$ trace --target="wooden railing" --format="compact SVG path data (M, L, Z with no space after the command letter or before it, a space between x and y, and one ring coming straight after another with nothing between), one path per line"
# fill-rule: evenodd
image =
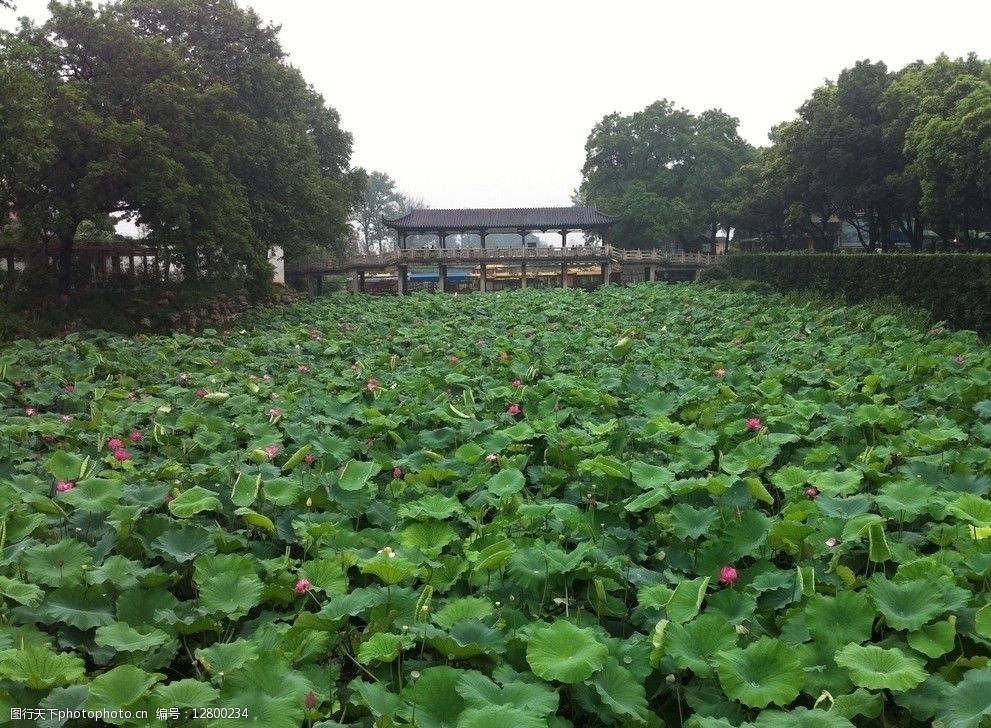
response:
M307 256L286 262L286 273L309 273L341 271L359 268L381 268L397 265L448 265L508 262L599 262L638 263L660 265L706 266L717 262L719 256L703 253L664 252L657 250L626 250L607 246L569 247L459 248L432 248L403 249L377 254L352 256L344 260L324 255Z

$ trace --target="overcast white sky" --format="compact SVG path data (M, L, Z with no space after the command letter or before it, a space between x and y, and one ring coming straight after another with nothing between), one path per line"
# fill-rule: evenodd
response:
M343 126L354 135L353 163L392 174L403 191L423 198L431 207L566 206L580 176L586 138L592 126L609 112L631 113L662 97L696 112L716 106L740 119L742 136L760 146L771 126L790 117L814 87L860 59L883 60L893 69L918 58L930 60L942 51L954 57L973 51L991 58L991 3L986 0L831 0L827 2L611 0L607 2L540 0L443 1L323 0L237 0L282 27L281 40L291 60L341 114ZM18 14L44 20L46 0L17 0ZM12 27L14 14L0 9L0 26Z

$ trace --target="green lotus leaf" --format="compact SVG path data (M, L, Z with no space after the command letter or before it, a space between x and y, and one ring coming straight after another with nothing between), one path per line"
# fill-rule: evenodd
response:
M506 706L514 708L532 716L546 716L552 714L557 710L559 699L558 693L545 684L541 684L515 681L507 682L501 687L487 677L478 672L470 671L463 674L456 687L457 692L465 701L467 708L488 708L496 706Z
M873 645L864 646L851 644L839 650L835 657L836 663L847 670L854 684L860 687L871 689L887 689L893 692L903 692L916 686L925 680L928 674L922 661L907 655L897 648L886 649Z
M360 699L360 701L352 697L352 702L358 705L364 704L375 717L384 716L393 716L397 714L403 702L400 696L390 691L381 683L364 682L359 678L355 678L348 685Z
M48 593L37 611L37 618L45 624L63 623L84 630L114 623L113 611L110 600L97 588L65 587Z
M947 507L947 511L968 522L975 526L986 527L991 526L991 500L969 493L956 499Z
M421 669L419 678L408 683L401 694L405 701L398 714L406 720L410 722L415 712L416 723L424 728L447 728L456 724L459 716L465 707L463 698L458 694L456 687L464 672L448 666L438 666Z
M825 471L812 473L810 479L812 484L816 486L820 492L829 496L848 496L858 492L863 475L858 470L846 470L844 471Z
M23 551L22 564L26 572L31 575L32 581L49 586L66 586L82 583L85 577L85 571L93 562L92 553L89 547L70 537L51 545L34 545Z
M13 579L4 576L0 576L0 595L18 603L31 607L35 607L41 602L44 592L38 586Z
M567 683L581 682L603 667L609 649L598 641L591 630L579 628L567 621L558 620L550 625L544 625L537 628L531 633L527 648L526 659L534 673L544 679Z
M439 626L445 629L449 629L459 622L465 620L484 620L494 613L494 607L491 601L477 597L462 597L449 602L432 615L433 621Z
M509 726L516 728L544 728L547 724L546 720L515 707L507 705L496 705L483 708L468 708L461 713L458 719L457 728L505 728Z
M525 477L521 471L514 469L505 469L490 478L486 483L486 488L494 495L500 498L504 498L514 494L522 490L525 485Z
M838 646L850 643L860 644L869 640L872 632L875 615L866 595L862 592L843 590L833 596L813 595L805 607L805 623L811 636L817 641L823 644Z
M991 667L969 670L958 684L947 692L939 702L936 711L936 716L942 723L945 728L978 728L986 723L986 718L991 715Z
M771 704L786 705L796 698L804 683L804 675L795 650L782 642L768 637L762 637L744 649L737 648L721 653L716 657L717 673L720 684L727 695L749 707L764 708Z
M895 517L906 519L911 519L926 511L931 505L936 492L934 488L921 482L905 480L885 484L874 500L884 514Z
M81 511L99 513L110 511L121 500L123 493L123 485L121 481L114 479L88 478L77 482L74 488L58 495L59 500L73 506Z
M427 555L436 556L450 543L457 538L457 533L448 523L431 520L408 525L400 534L400 543L409 548L416 549Z
M676 587L672 596L665 606L667 617L673 622L686 622L697 615L705 596L710 577L700 577L695 579L682 581Z
M392 556L382 553L363 563L360 568L363 573L375 576L386 585L396 585L419 574L419 567L402 557Z
M986 604L977 611L975 615L975 625L976 633L981 637L985 639L991 640L991 604Z
M199 594L199 604L208 614L220 614L232 619L241 617L261 602L263 587L261 580L255 575L247 575L236 573L223 573L197 581Z
M195 651L196 658L210 674L217 675L221 673L230 674L258 657L258 649L256 644L246 639L241 639L226 643L218 643L208 648L202 648Z
M166 677L159 673L149 673L133 665L122 665L98 676L91 682L85 705L87 709L93 711L126 709L148 693L155 684Z
M158 629L146 626L134 627L122 622L116 622L112 624L99 627L96 631L94 640L97 645L109 647L118 652L125 652L146 651L166 643L170 638L166 633Z
M215 493L199 486L194 486L175 497L168 505L170 512L178 518L188 518L205 511L221 511L221 503Z
M372 476L381 470L380 466L376 463L371 461L357 461L352 459L347 462L340 476L338 485L342 490L349 491L357 491L364 488Z
M787 712L768 710L762 711L751 725L754 728L854 728L854 724L834 711L798 708Z
M35 690L47 689L59 685L67 685L79 681L85 675L85 662L74 654L57 652L46 646L28 646L24 648L11 651L6 655L0 654L0 676Z
M618 716L625 716L638 721L645 721L647 716L647 699L642 681L636 679L630 671L622 667L614 659L609 659L601 669L589 681L595 689L603 703L607 706Z
M710 531L713 524L719 516L718 508L710 507L699 509L694 508L686 504L678 504L670 509L672 531L680 538L687 539L698 539Z
M219 696L219 691L209 684L195 679L185 679L165 684L157 685L152 693L158 700L158 704L163 707L193 708L200 707L216 706Z
M718 614L706 613L684 624L672 623L668 625L664 642L664 652L671 657L679 668L691 670L698 678L707 678L716 676L714 668L716 655L736 647L738 636L735 629L726 618Z
M868 591L888 625L896 629L916 630L953 606L953 600L958 598L959 588L939 582L914 580L897 583L882 577L874 577L868 586Z
M937 658L951 651L954 646L956 634L956 618L952 616L949 619L926 625L908 634L907 639L909 646L913 649L931 658Z
M86 459L75 454L59 450L51 455L46 464L46 468L56 481L70 481L75 482L79 480L83 474L83 469Z
M654 465L640 461L636 461L630 465L630 475L636 485L641 489L654 491L663 490L674 480L674 474L666 468Z
M153 549L168 556L173 560L180 563L192 560L202 554L209 554L216 551L216 546L213 541L208 530L198 525L189 525L179 528L171 528L158 537L152 544Z
M346 594L348 583L346 571L342 567L341 560L328 557L304 562L300 567L299 571L300 575L308 579L314 587L321 590L327 594Z
M412 643L412 638L406 639L402 636L388 633L376 633L371 636L360 645L357 655L359 662L368 665L376 662L389 663L397 659L405 647L409 647Z

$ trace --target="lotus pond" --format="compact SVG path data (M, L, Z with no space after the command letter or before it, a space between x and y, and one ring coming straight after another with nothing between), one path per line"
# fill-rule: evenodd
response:
M910 726L977 727L991 721L991 352L969 333L916 329L891 316L693 286L642 285L623 289L530 291L476 296L331 297L255 317L239 331L126 339L97 332L37 344L23 340L0 351L0 723L15 708L149 711L150 718L114 719L132 725L561 727L566 726ZM191 708L243 709L248 718L192 720Z

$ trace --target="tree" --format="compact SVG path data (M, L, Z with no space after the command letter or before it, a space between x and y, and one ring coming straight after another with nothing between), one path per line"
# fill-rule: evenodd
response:
M918 66L906 74L898 88L904 95L914 99L918 106L905 131L905 151L911 160L909 170L918 180L921 191L920 209L942 232L944 238L957 236L967 248L973 243L971 231L976 228L991 229L991 92L991 64L972 56L954 61L942 56L929 66Z
M18 216L43 240L58 241L61 286L69 286L73 243L81 221L119 212L150 229L150 242L180 252L186 280L202 274L240 276L260 288L272 277L266 251L278 244L290 255L317 248L344 248L349 214L360 190L360 178L349 169L351 137L339 127L339 117L285 60L274 29L228 0L121 0L96 10L88 3L51 3L52 18L41 27L24 24L14 43L4 42L3 57L17 53L41 89L41 107L51 129L52 154L31 185L26 180L5 197L16 200Z
M717 214L717 201L721 198L726 179L749 157L751 149L737 134L737 120L718 110L707 111L697 117L665 100L661 100L630 116L612 114L605 117L593 128L586 144L586 157L577 199L623 217L623 221L608 233L609 242L624 247L653 247L659 245L695 246L704 241L713 241L720 224Z
M734 227L737 238L754 236L762 239L771 251L784 251L794 231L789 219L789 198L782 166L780 147L772 146L757 150L752 160L742 165L727 181L723 196L717 203L719 220L723 220L727 230Z
M385 172L373 171L367 175L367 183L361 200L355 211L354 220L359 232L358 243L359 253L367 255L373 252L381 253L386 251L392 240L392 231L382 222L383 218L394 218L404 213L405 201L396 188L394 180Z

